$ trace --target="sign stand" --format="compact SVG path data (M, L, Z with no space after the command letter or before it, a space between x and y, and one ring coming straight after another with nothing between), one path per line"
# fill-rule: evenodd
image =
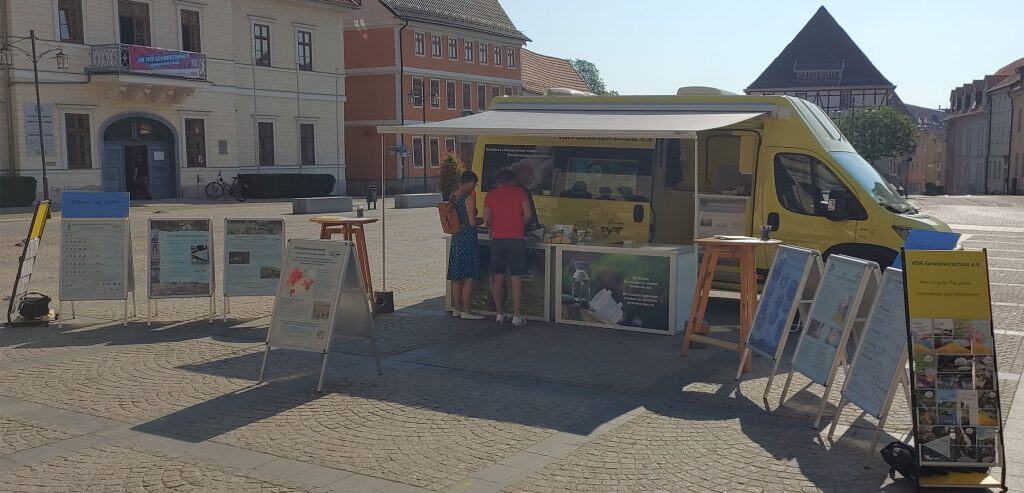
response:
M212 237L212 220L208 218L189 218L159 219L149 218L147 233L148 244L147 253L147 304L146 325L150 328L153 316L158 315L158 299L177 298L209 298L208 323L213 323L215 308L215 258Z
M134 273L130 231L130 224L127 218L80 218L72 217L62 219L60 250L60 275L58 312L62 311L65 301L71 304L71 319L76 318L75 301L124 300L123 325L128 326L129 295L134 308L135 300ZM63 328L64 317L60 317L58 327ZM112 249L118 242L121 250Z
M7 326L23 324L21 325L44 324L50 322L50 317L48 313L44 320L40 319L32 320L23 320L20 316L13 318L18 309L21 299L27 294L30 283L39 246L46 222L50 215L51 202L47 200L37 202L28 233L23 241L21 254L18 261L18 267L7 309Z
M786 346L795 315L799 312L802 321L807 317L807 309L821 280L824 269L819 251L784 245L778 249L762 295L741 361L747 361L751 351L773 359L773 366L763 394L766 410L769 406L768 395L771 388ZM778 339L773 349L770 341L761 342L759 337L763 332L769 332L764 336ZM738 367L735 379L739 380L743 372L743 364ZM786 311L783 319L782 312L784 307Z
M381 371L370 302L366 295L362 276L354 252L354 243L346 241L294 239L288 241L281 277L276 295L264 352L257 380L263 383L269 354L273 348L317 352L321 354L321 365L316 392L322 392L329 352L335 335L367 339L379 375Z
M222 322L227 323L231 297L265 296L274 296L276 291L281 272L286 237L284 220L280 218L225 218L224 223L224 265L222 282L224 311Z
M863 312L868 308L862 301L866 297L873 298L880 282L877 263L840 255L831 255L826 263L824 277L819 285L807 317L803 319L803 328L779 402L780 406L784 403L795 371L799 371L816 383L825 387L813 424L814 429L819 426L832 389L836 373L840 365L847 369L846 346L856 324L863 324L868 320ZM834 350L835 354L830 356L826 353Z

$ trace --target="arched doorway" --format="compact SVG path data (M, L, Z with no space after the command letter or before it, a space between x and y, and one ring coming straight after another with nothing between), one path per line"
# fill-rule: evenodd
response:
M103 131L103 154L102 165L103 191L128 191L133 199L160 199L177 197L177 169L175 155L175 136L173 130L166 124L153 118L142 116L128 116L113 119Z

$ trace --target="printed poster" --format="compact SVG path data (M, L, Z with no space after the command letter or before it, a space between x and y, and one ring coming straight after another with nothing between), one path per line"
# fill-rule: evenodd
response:
M810 262L814 261L817 251L787 246L780 246L777 252L762 294L747 343L747 347L760 354L775 359L784 333L788 330L801 294L802 281Z
M869 414L877 418L881 417L889 392L898 372L904 372L904 353L907 344L902 271L890 268L884 274L882 284L870 315L851 370L842 392L843 396Z
M211 221L207 219L191 219L173 220L151 219L149 225L149 298L176 297L205 297L211 295L212 285L211 254L212 244Z
M823 279L809 313L794 361L794 369L822 386L827 385L830 374L840 349L845 347L852 316L856 316L859 293L864 277L868 272L868 265L854 259L837 255L831 255L827 262Z
M523 316L544 321L549 315L545 314L546 295L546 287L549 282L546 271L549 248L545 246L538 248L527 248L527 272L522 277L522 295L521 308ZM480 262L471 293L471 307L474 312L484 314L492 314L496 311L490 288L490 276L489 271L491 247L490 242L482 241L478 243ZM512 313L512 304L511 295L506 295L504 306L506 313ZM506 278L506 293L511 293L510 279Z
M272 296L276 293L281 274L284 240L284 224L282 219L226 219L225 224L225 242L226 262L224 266L224 296Z
M330 344L333 315L337 302L344 268L347 262L346 256L351 254L351 245L345 242L326 240L302 240L294 239L288 241L284 265L276 293L274 308L268 333L268 343L271 347L320 352L326 351Z
M591 325L631 329L638 328L670 332L670 283L672 274L671 257L585 251L562 249L560 271L562 289L559 307L561 319Z
M75 219L63 218L61 225L60 299L64 301L93 300L126 300L129 287L126 283L130 253L128 249L129 241L128 222L124 219Z
M916 434L921 464L953 466L995 466L1000 464L998 444L1001 431L1001 418L994 335L992 326L986 255L983 251L908 251L906 255L907 306L909 338L911 343Z
M714 195L698 195L698 218L695 237L699 238L712 237L716 235L745 235L747 230L746 211L750 197Z

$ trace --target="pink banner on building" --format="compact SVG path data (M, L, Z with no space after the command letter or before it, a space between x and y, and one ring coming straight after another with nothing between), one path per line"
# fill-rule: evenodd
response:
M135 45L126 45L129 57L130 69L137 72L193 78L201 78L201 54L192 52L171 50Z

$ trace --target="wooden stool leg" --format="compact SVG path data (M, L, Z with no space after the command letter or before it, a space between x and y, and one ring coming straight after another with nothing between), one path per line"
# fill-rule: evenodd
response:
M756 311L757 302L755 257L753 248L745 247L742 252L740 260L741 278L741 290L740 294L741 310L740 330L738 347L742 360L743 371L748 373L751 369L750 355L745 350L746 344Z
M702 263L701 275L698 278L698 289L695 293L690 320L687 325L683 346L681 350L683 357L687 356L690 347L692 334L700 332L704 319L714 276L717 267L719 256L718 250L712 247L707 247L704 253L705 257Z
M327 240L331 238L331 234L326 224L321 224L321 226L320 239Z
M695 317L699 307L701 297L700 295L703 291L703 282L708 266L709 257L705 256L701 261L695 281L696 284L693 298L691 302L691 307L689 317L684 329L684 339L680 349L682 357L687 356L690 345L690 339L695 323Z

